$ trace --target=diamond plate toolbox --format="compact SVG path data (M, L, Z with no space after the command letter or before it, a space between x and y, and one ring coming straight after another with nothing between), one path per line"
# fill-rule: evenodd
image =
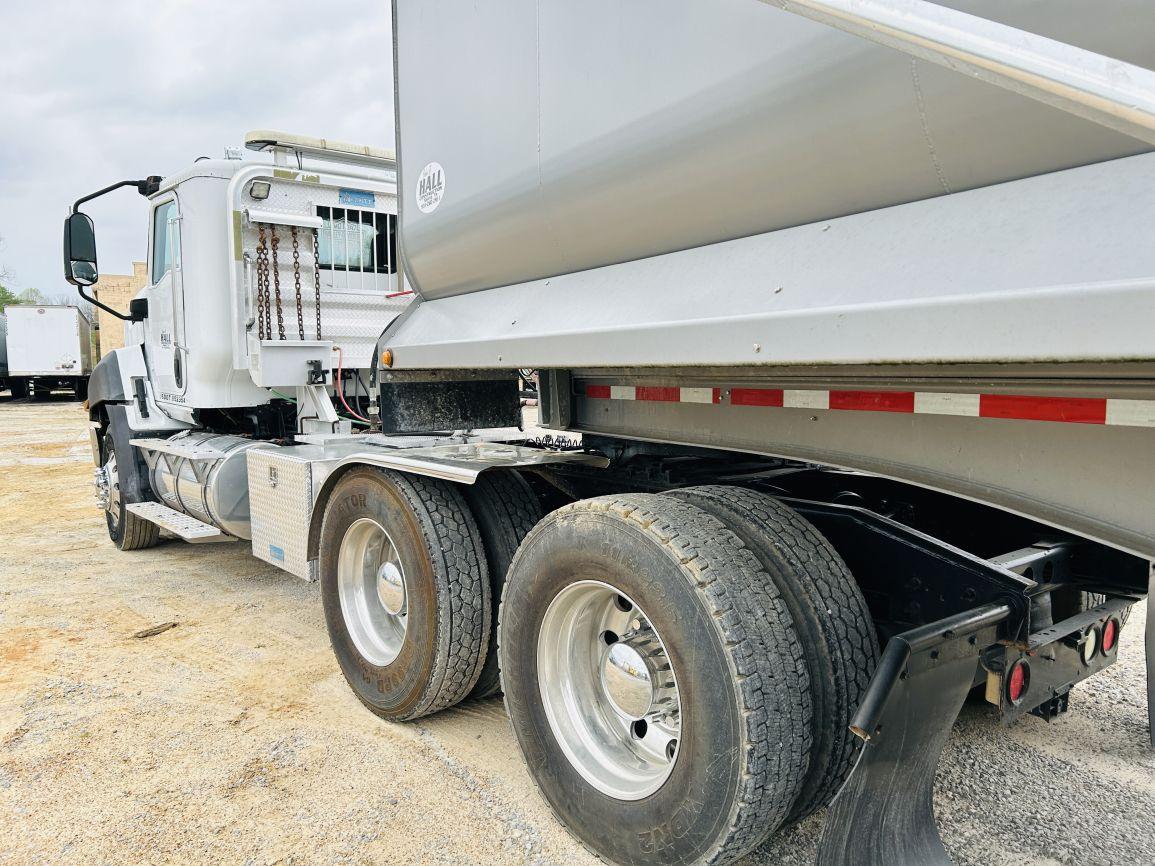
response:
M253 449L248 456L248 476L252 533L252 549L255 556L306 580L317 580L317 563L308 561L307 554L309 524L314 498L315 486L319 487L324 475L319 471L315 480L316 461L305 456L288 453L297 449Z

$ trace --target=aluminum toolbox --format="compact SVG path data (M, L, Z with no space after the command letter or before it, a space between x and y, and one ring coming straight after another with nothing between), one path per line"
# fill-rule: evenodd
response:
M315 495L326 473L326 463L318 460L322 450L311 446L263 450L253 449L248 456L248 473L253 555L297 576L311 581L317 579L317 564L308 560L308 539L310 518Z

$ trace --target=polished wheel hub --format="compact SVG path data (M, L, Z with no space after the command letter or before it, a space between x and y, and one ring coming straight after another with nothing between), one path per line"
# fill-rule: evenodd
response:
M635 720L643 718L653 704L652 674L643 656L626 643L618 642L607 648L602 668L602 685L612 706L624 717Z
M337 585L342 614L350 636L359 653L373 665L385 666L393 662L401 650L407 626L407 608L404 570L397 549L389 535L381 525L371 518L360 518L346 530L339 549Z
M108 478L108 473L105 467L94 468L94 476L93 480L98 507L102 510L108 510L110 503L110 492Z
M394 562L388 561L379 566L377 580L377 589L378 597L382 605L388 613L395 616L405 613L405 587L400 569Z
M543 619L538 642L539 687L546 713L555 738L577 771L591 784L606 795L625 800L638 800L656 791L668 777L677 758L681 709L676 680L664 645L643 610L626 595L601 581L582 581L566 587L553 599Z
M99 507L107 512L111 526L115 527L119 523L121 501L118 470L115 455L110 454L105 464L94 470L94 481L96 496Z

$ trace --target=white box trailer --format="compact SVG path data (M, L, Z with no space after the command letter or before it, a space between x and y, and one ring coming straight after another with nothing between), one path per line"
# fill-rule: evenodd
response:
M7 319L5 315L0 315L0 389L8 387L7 335Z
M14 397L27 397L32 394L44 394L57 389L69 389L81 399L86 398L88 377L92 370L91 323L78 307L67 305L11 305L6 308L8 323L8 376Z

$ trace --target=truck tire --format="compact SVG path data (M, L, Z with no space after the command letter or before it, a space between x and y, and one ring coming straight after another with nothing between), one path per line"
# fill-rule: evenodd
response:
M499 666L497 644L497 624L501 595L507 571L519 544L542 517L543 511L536 495L522 476L515 470L490 470L481 474L475 484L462 486L462 491L479 528L484 547L489 574L492 625L484 664L477 682L470 695L473 699L489 697L500 692Z
M841 557L813 525L784 504L759 491L738 487L714 485L672 491L670 495L685 499L718 518L752 550L780 592L793 619L809 672L813 702L813 742L808 773L789 817L796 821L827 805L840 788L858 756L859 740L849 729L850 719L859 705L878 661L878 640L865 599Z
M1108 600L1108 596L1100 593L1081 592L1082 610L1087 610L1104 603ZM1120 625L1125 626L1128 622L1133 605L1128 605L1119 612Z
M128 551L150 548L158 543L160 536L159 526L128 511L120 496L119 487L118 460L112 435L106 432L103 437L101 449L102 465L108 485L105 515L108 535L119 550ZM121 455L122 459L129 460L132 455Z
M547 515L521 544L507 576L499 626L502 683L511 724L535 783L562 822L585 845L612 862L635 864L727 863L751 850L777 828L790 809L806 771L811 728L808 675L785 604L754 556L715 518L687 502L656 494L628 494L579 501Z
M10 387L11 395L14 400L21 400L28 399L29 395L29 383L27 379L20 377L15 377L10 379Z
M451 706L467 696L477 681L488 645L491 620L488 573L478 527L457 487L447 481L358 466L342 477L331 495L322 524L319 555L322 599L330 641L344 676L359 699L375 714L393 721L411 720Z
M88 398L88 390L89 381L87 377L81 377L76 380L73 387L74 394L77 400L84 401Z

